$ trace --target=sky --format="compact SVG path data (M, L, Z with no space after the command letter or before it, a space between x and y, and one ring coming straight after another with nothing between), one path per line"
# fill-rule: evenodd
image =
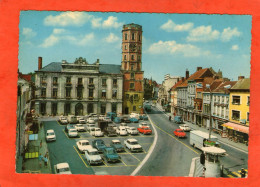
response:
M212 67L215 71L222 70L223 76L235 81L240 76L250 77L251 41L251 25L252 17L249 15L228 15L206 14L179 14L137 13L71 12L67 11L63 12L51 11L20 11L19 36L19 71L23 73L34 72L38 67L38 58L40 55L43 59L43 67L52 62L60 62L63 60L72 63L79 57L83 57L91 64L100 59L100 64L121 64L122 25L132 23L141 25L143 30L142 51L142 68L145 78L151 78L159 83L163 81L164 75L169 74L173 76L185 76L185 71L189 70L190 75L194 73L197 67L207 68Z

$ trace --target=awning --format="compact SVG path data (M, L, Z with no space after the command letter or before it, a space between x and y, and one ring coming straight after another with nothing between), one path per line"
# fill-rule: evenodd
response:
M230 129L232 129L236 131L244 133L249 134L249 127L244 126L229 122L222 125L222 126L226 127Z

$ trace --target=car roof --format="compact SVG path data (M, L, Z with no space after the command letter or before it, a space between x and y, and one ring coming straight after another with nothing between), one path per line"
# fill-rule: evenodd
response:
M90 142L87 140L80 140L77 142Z
M48 132L54 132L54 130L53 129L49 129L49 130L46 131Z
M69 167L69 164L67 163L60 163L55 166L57 166L57 170L58 169L66 167Z
M99 151L97 149L90 147L86 149L88 150L86 151L93 152Z
M113 143L117 142L121 142L118 140L112 140Z
M138 141L136 139L132 138L130 139L126 139L131 142Z

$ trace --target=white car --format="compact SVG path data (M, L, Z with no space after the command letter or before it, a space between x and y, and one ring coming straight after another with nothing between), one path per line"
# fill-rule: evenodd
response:
M84 126L82 125L84 124L76 124L75 127L79 133L80 132L86 131Z
M113 122L112 121L109 117L104 117L103 120L108 122L109 123Z
M127 124L125 123L121 123L120 126L125 127L127 127Z
M91 130L96 128L96 125L94 124L87 124L86 127L87 131L91 131Z
M82 119L82 116L76 116L77 120L78 122L81 117Z
M139 114L137 113L131 113L130 116L130 118L134 118L139 119Z
M135 139L128 139L124 141L124 143L126 147L127 148L132 152L140 152L144 150L142 148L141 145L139 145L137 140Z
M57 140L56 139L56 136L54 130L53 129L49 129L48 131L47 129L46 136L46 142L53 141Z
M99 115L99 120L104 120L105 116L106 115Z
M68 163L60 163L56 165L54 165L54 170L55 174L72 174Z
M133 135L137 135L138 133L137 128L135 127L127 127L126 129L128 133L128 134Z
M67 118L63 116L60 116L59 119L60 123L65 124L69 123L68 122Z
M117 130L117 126L114 124L110 124L107 126L110 126L114 128L116 130Z
M95 119L91 117L89 118L88 118L87 122L90 124L94 124L95 123Z
M76 128L72 128L68 130L68 136L71 137L78 137L78 133Z
M97 149L93 148L88 148L85 152L85 156L87 161L90 165L95 164L101 164L103 162L101 156L99 154Z
M121 126L119 127L118 127L116 131L118 135L124 136L128 134L125 127Z
M139 127L144 126L148 126L149 127L148 123L144 122L142 122L139 126Z
M85 124L86 122L84 118L80 118L79 121L80 124Z
M178 127L184 131L191 131L191 127L190 129L189 125L185 124L181 125Z
M104 136L104 134L101 130L100 128L95 128L95 135L93 136L98 137Z
M76 143L78 150L82 153L83 153L88 149L93 147L90 145L88 140L79 140L81 141L77 141Z

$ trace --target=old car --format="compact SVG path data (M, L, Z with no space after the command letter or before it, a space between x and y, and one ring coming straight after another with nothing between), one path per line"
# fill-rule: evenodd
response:
M116 131L118 135L125 136L128 134L125 127L123 126L119 126Z
M142 146L137 143L139 142L135 139L128 139L124 141L124 143L127 149L128 149L132 152L139 152L143 151Z
M137 113L131 113L130 116L130 118L135 118L139 119L139 114Z
M94 132L95 130L95 132L94 136L97 137L105 136L104 135L104 134L101 130L100 128L95 128Z
M67 118L63 116L60 116L59 118L59 122L62 124L67 124L68 122Z
M130 117L130 122L134 123L138 123L139 121L137 118L133 117L131 119Z
M108 124L108 126L113 127L116 131L117 127L115 124L114 124Z
M185 124L181 125L178 127L184 131L191 131L191 127L190 129L189 125Z
M76 124L75 127L79 133L80 132L86 131L85 126L84 128L83 124Z
M68 130L68 135L71 139L72 136L73 138L78 137L78 132L76 128L72 128Z
M87 161L90 165L97 164L101 164L103 162L101 156L99 154L97 149L93 148L87 148L85 152L85 156Z
M186 133L181 129L177 129L173 132L175 136L179 138L183 138L186 137Z
M88 118L87 123L91 124L95 124L95 119L93 117L89 117L91 118Z
M106 147L105 149L104 147L103 154L103 158L108 162L116 162L120 161L121 157L117 154L116 150L112 147Z
M120 141L115 139L116 140L112 140L110 144L110 146L114 148L117 152L122 152L126 150L124 148Z
M52 129L50 129L46 131L46 142L55 141L56 140L56 136L54 130Z
M121 118L119 117L115 117L113 121L116 123L121 123Z
M80 125L81 124L85 124L86 122L86 121L82 116L79 120Z
M86 130L90 132L91 130L96 128L96 125L94 124L87 124L86 126Z
M117 136L116 130L112 127L114 126L109 126L104 129L104 134L108 136Z
M68 132L68 130L73 128L74 130L75 126L72 124L68 124L67 126L66 124L65 131L66 132Z
M139 128L136 129L141 133L145 135L150 134L152 134L152 131L149 126L139 125Z
M103 152L103 150L106 146L104 141L101 139L95 139L97 140L93 140L92 143L92 147L97 149L99 153L100 152Z
M61 163L54 165L54 170L55 174L72 174L68 163Z
M76 142L77 147L80 152L83 153L89 148L93 148L92 147L89 142L88 140L80 140Z
M121 120L121 122L127 123L131 123L130 118L128 117L123 117Z
M107 123L112 123L112 120L108 117L104 117L104 119L102 120L109 122Z
M138 131L136 127L128 127L127 130L128 134L133 135L137 135L138 133Z

